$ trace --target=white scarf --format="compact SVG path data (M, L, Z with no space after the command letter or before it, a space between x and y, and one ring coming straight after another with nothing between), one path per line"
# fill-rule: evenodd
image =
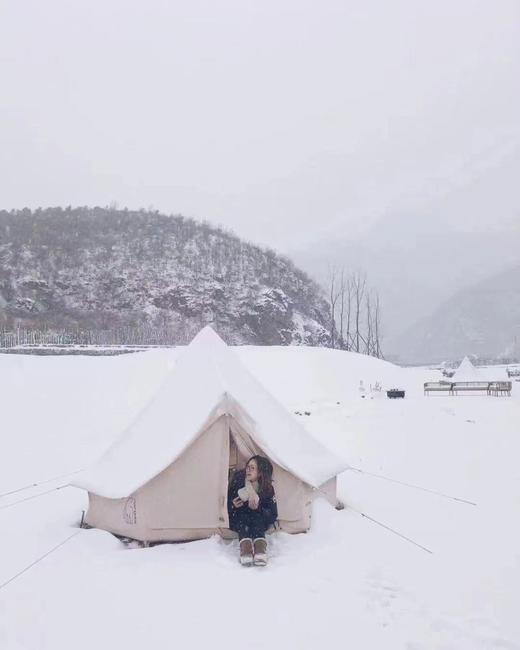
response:
M257 507L259 503L260 498L257 491L259 487L257 482L253 483L246 479L245 482L245 486L244 486L247 491L248 495L248 501L249 505L253 504Z

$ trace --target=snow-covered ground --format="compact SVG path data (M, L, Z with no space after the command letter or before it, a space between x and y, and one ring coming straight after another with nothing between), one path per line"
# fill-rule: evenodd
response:
M237 563L237 543L218 539L130 550L106 532L76 528L87 498L81 490L67 487L8 507L13 503L62 485L69 479L60 479L0 498L0 585L72 534L78 533L52 554L0 590L0 649L5 650L68 650L165 648L352 648L356 650L491 650L520 648L520 383L513 382L513 397L423 395L422 382L441 378L438 371L419 368L407 369L351 353L311 348L243 348L236 349L248 367L316 436L355 467L476 502L477 507L348 470L340 477L339 492L345 503L391 527L432 551L431 555L351 510L335 511L322 500L316 501L311 533L293 536L278 534L271 538L271 561L268 569L244 569ZM95 459L147 401L173 366L177 351L159 350L115 357L41 357L0 355L0 494L82 468ZM390 400L369 388L376 383L406 389L406 400ZM361 398L360 379L367 390Z

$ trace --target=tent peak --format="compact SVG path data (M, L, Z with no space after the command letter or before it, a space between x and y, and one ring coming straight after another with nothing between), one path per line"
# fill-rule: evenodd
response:
M188 347L210 347L221 346L227 347L226 343L223 340L215 331L211 326L207 325L193 338Z
M474 381L478 381L482 380L482 378L479 369L474 366L469 358L466 355L456 370L452 378L455 381L469 382Z

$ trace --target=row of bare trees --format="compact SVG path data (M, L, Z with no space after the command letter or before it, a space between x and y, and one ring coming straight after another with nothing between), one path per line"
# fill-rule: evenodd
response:
M19 346L44 346L53 347L86 346L163 346L182 345L188 343L200 327L196 328L173 326L154 327L146 324L141 324L136 326L124 326L111 329L92 329L72 328L58 331L44 327L42 329L19 327L11 329L0 329L0 349L12 348Z
M358 352L377 357L383 358L381 346L381 307L378 293L370 288L367 283L366 274L360 271L346 271L344 267L332 266L329 270L328 284L330 309L330 347Z

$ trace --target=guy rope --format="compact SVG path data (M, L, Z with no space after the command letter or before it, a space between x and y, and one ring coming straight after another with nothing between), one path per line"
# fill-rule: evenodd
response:
M14 506L33 499L43 496L52 492L57 491L69 486L69 484L65 484L53 488L48 490L19 500L2 506L0 506L0 511Z
M81 532L81 530L77 530L72 534L64 540L52 548L16 574L0 585L0 590L5 587L30 569L43 560L70 540Z
M32 483L28 485L6 492L0 493L0 497L8 496L31 488L35 487L66 477L71 476L80 472L84 470L80 469L69 473L63 474L38 482Z
M424 546L387 525L379 521L363 512L358 510L352 506L341 502L337 502L341 504L341 507L337 507L336 509L349 509L358 514L362 517L376 524L399 537L421 549L430 554L433 554L433 551ZM329 501L329 496L325 492L319 488L313 488L318 492L319 492Z
M444 493L427 488L408 483L378 474L369 472L355 467L350 466L349 469L356 472L381 479L415 489L433 494L440 497L474 506L478 506L476 503L465 499L448 495Z
M422 545L410 538L399 532L387 525L379 521L363 512L358 510L350 505L346 505L345 507L355 512L364 518L380 526L412 544L430 554L433 554L433 551Z

